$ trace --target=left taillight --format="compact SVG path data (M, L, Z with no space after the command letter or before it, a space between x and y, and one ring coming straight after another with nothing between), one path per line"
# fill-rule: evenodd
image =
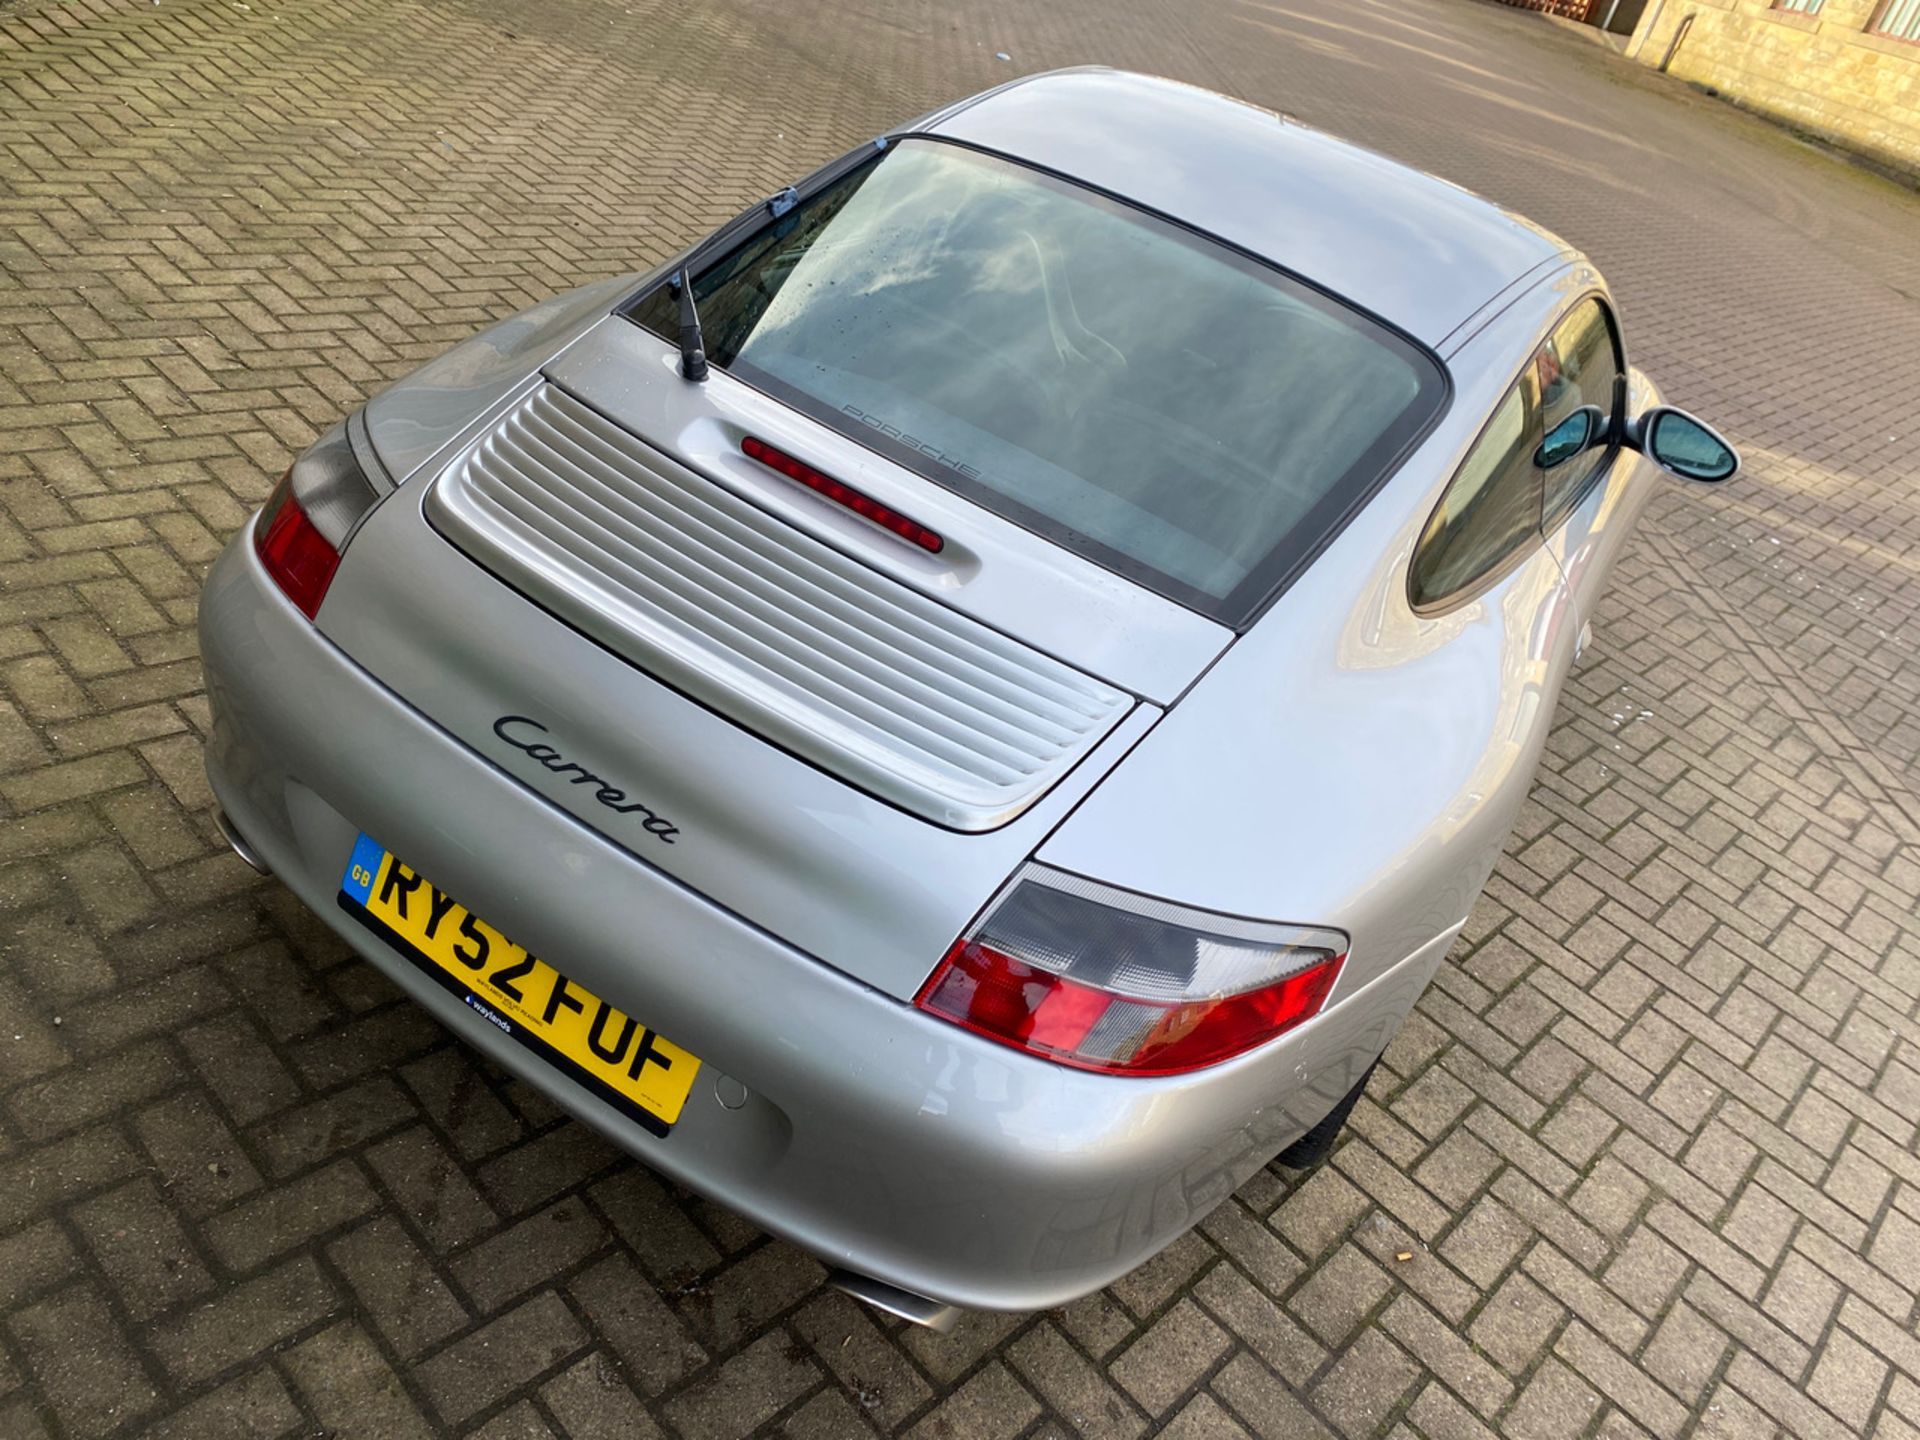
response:
M328 431L290 467L268 499L255 523L254 544L266 570L287 596L310 620L315 617L337 568L341 554L354 528L381 493L359 464L343 421Z
M1159 901L1031 863L945 956L916 997L918 1007L982 1035L1066 1066L1120 1075L1168 1075L1203 1069L1264 1044L1321 1012L1347 956L1348 938L1338 930L1250 921Z

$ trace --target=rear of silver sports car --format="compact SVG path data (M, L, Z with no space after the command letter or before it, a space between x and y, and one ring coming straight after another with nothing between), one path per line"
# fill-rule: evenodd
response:
M1344 973L1350 937L1323 917L1220 915L1046 864L1046 845L1243 629L1317 496L1281 496L1286 514L1220 516L1237 457L1213 443L1170 517L1153 511L1167 458L1199 438L1143 419L1145 397L1220 390L1226 360L1206 348L1252 312L1275 331L1271 367L1350 356L1362 433L1274 434L1359 467L1372 430L1405 438L1434 382L1410 347L1230 257L960 148L913 141L787 198L692 267L690 296L661 274L566 296L447 354L322 438L213 569L201 605L202 646L214 716L207 771L235 842L458 1036L657 1169L820 1257L856 1290L922 1320L950 1305L1025 1310L1066 1302L1115 1279L1165 1245L1335 1106L1381 1052L1435 959L1416 955L1381 976ZM991 217L1009 318L942 319L887 255L974 255L959 223ZM1118 234L1125 263L1188 266L1192 334L1157 346L1131 334L1087 256ZM900 217L959 187L971 201L902 234ZM678 322L691 309L714 366L696 381ZM1007 394L1030 384L1035 433L1016 435ZM942 365L958 390L997 372L995 395L943 393ZM1024 464L1017 497L991 487Z

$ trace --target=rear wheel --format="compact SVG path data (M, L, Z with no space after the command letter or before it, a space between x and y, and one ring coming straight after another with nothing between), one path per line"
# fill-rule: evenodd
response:
M1379 1063L1376 1059L1359 1081L1320 1122L1276 1157L1279 1163L1295 1169L1306 1169L1318 1165L1329 1156L1342 1129Z

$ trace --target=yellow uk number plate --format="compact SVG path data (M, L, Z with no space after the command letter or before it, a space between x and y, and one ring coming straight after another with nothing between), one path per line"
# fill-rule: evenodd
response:
M349 913L491 1024L662 1139L680 1116L701 1062L694 1056L584 989L471 913L364 833L357 843L341 884L339 903Z

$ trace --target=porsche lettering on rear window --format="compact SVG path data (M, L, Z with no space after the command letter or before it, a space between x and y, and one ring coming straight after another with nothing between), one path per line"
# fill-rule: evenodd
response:
M1179 226L1041 172L949 143L906 140L825 188L696 274L694 285L710 361L1012 520L1226 623L1240 624L1357 510L1445 402L1445 375L1430 355L1397 333L1281 272ZM636 303L629 315L668 340L678 336L674 298L663 286Z

